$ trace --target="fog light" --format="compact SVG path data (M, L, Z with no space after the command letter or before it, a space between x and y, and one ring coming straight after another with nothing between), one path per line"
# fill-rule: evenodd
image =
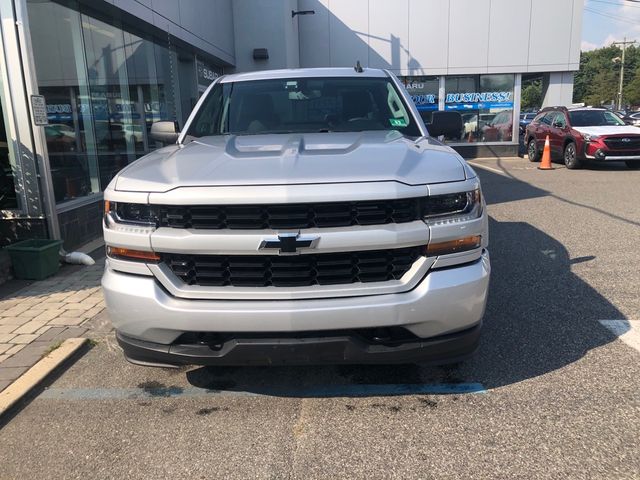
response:
M600 149L599 149L595 152L595 156L600 159L604 159L606 156L606 154Z

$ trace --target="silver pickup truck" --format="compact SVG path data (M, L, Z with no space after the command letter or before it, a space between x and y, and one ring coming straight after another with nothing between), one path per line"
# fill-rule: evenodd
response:
M476 174L457 153L431 136L404 88L391 72L372 69L335 68L270 71L222 76L203 95L180 134L171 121L153 124L152 137L170 144L130 164L116 176L105 191L104 234L108 257L102 283L107 308L126 358L135 364L166 367L187 364L214 365L252 365L352 363L444 363L461 361L476 350L486 302L490 270L486 208ZM432 135L458 133L462 125L441 111L429 126Z

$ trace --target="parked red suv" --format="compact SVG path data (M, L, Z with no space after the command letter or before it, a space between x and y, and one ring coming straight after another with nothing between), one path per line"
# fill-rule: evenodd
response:
M546 136L549 135L552 158L563 159L568 169L579 168L584 161L624 161L629 168L640 168L640 131L638 127L625 125L623 121L609 110L598 108L582 108L568 109L564 107L549 107L540 111L534 120L526 127L525 136L529 161L535 162L540 160Z

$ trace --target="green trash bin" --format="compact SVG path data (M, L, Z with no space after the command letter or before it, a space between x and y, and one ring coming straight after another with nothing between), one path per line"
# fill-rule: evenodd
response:
M37 280L41 280L55 274L59 268L59 250L62 240L30 239L15 243L6 247L11 259L15 277L19 279Z

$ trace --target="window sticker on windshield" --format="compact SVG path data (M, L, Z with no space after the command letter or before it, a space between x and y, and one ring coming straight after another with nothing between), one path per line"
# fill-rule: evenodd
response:
M407 123L405 119L401 118L392 118L388 120L390 121L391 126L398 127L406 127L407 125Z

